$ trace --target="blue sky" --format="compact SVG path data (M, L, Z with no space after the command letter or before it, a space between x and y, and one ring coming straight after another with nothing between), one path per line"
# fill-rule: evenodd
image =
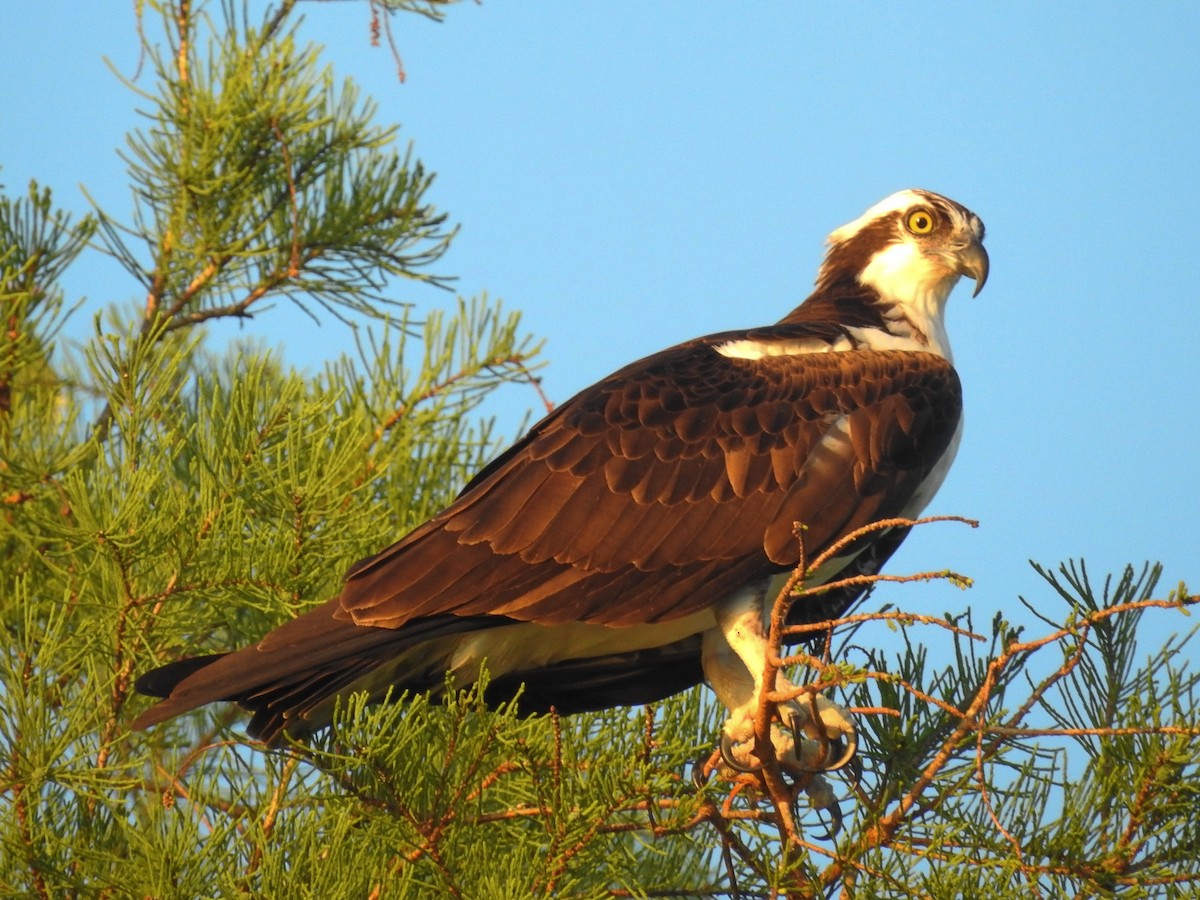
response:
M408 78L400 84L389 51L370 48L365 4L307 3L304 36L324 44L339 76L351 76L380 103L379 121L403 123L402 137L438 176L431 198L464 227L438 271L456 275L462 294L488 293L523 311L528 329L547 340L544 388L557 402L631 359L698 334L775 321L810 289L826 234L894 190L917 185L945 193L975 210L987 223L992 279L976 300L964 284L950 303L949 329L966 394L967 430L955 467L929 511L978 517L979 531L936 525L910 538L891 570L949 567L976 577L966 596L946 587L910 588L901 604L937 612L973 604L982 623L1021 595L1049 597L1025 562L1084 557L1095 575L1148 559L1163 561L1168 586L1182 578L1199 587L1200 381L1194 345L1200 332L1200 295L1194 271L1199 244L1200 3L814 4L574 3L488 0L454 7L440 26L409 15L392 20ZM138 102L105 65L131 76L138 61L133 5L44 2L33 15L24 4L0 4L6 51L0 58L0 180L15 194L32 176L54 188L59 203L83 212L81 185L112 212L130 209L119 148ZM283 344L289 359L310 367L353 346L347 330L282 309L250 329ZM140 301L116 267L96 255L69 274L68 289L97 303ZM397 296L427 308L451 303L444 293L398 284ZM1172 632L1190 624L1179 616L1155 620Z

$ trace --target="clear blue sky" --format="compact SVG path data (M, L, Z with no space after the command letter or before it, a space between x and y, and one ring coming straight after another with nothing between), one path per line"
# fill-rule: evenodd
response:
M945 193L974 209L987 223L992 279L977 300L963 286L952 301L948 323L966 393L967 432L954 470L929 511L978 517L979 531L937 525L910 538L892 570L949 566L977 578L969 595L934 586L900 600L936 612L973 603L984 622L1018 595L1049 596L1025 563L1083 556L1096 575L1147 559L1164 561L1168 585L1184 577L1200 588L1200 365L1200 294L1195 271L1200 245L1200 3L742 4L487 1L454 6L441 26L407 15L392 20L409 79L400 84L389 51L370 48L366 4L308 3L304 36L324 44L339 75L357 79L438 177L432 196L464 229L439 271L458 275L460 292L503 297L547 343L546 391L558 402L630 359L698 334L774 321L808 294L826 234L890 192L915 185ZM80 184L113 212L130 209L123 167L116 155L137 103L101 60L131 75L138 60L132 3L1 4L0 178L13 193L35 176L67 207L85 210ZM312 367L352 345L347 330L332 322L319 327L287 307L251 329L283 343L290 359ZM98 303L140 301L115 267L97 258L73 272L68 287ZM397 295L427 307L451 302L446 294L397 285ZM1157 619L1172 631L1189 625L1176 617Z

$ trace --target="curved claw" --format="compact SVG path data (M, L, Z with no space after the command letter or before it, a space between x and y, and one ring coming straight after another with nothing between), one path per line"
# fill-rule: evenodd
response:
M823 835L813 835L820 840L832 840L840 833L843 823L843 819L840 807L831 785L826 779L819 775L813 777L805 788L805 792L808 796L812 808L819 813L823 811L828 811L830 818L830 824Z
M835 800L832 804L823 808L829 813L830 819L830 824L824 834L820 835L813 835L818 840L831 840L835 839L842 829L844 820L838 803Z
M793 771L809 775L819 775L826 771L826 767L811 768L800 763L800 745L803 726L798 720L797 714L790 712L787 718L786 726L793 736L795 762L789 765Z
M786 726L793 736L794 743L794 761L789 764L789 768L794 772L809 775L819 775L829 770L827 766L809 767L800 762L801 757L800 748L803 741L802 734L803 725L799 722L797 714L790 714L787 719Z
M841 756L825 767L824 771L830 772L837 771L845 767L857 758L858 738L855 732L851 731ZM851 769L854 782L858 782L861 775L861 762ZM829 744L831 748L843 743L840 739Z
M845 767L855 761L857 757L858 740L855 732L851 730L849 741L844 744L840 738L836 740L824 740L820 742L827 756L834 747L846 747L833 762L812 768L797 763L794 770L815 775L836 771ZM794 713L788 715L787 728L797 740L802 733L803 725L798 720L798 716ZM853 781L857 783L861 774L861 764L852 769Z
M856 752L845 766L846 772L850 782L856 787L860 785L863 771L862 759Z
M755 774L763 768L761 762L754 766L748 766L737 759L733 756L734 743L728 734L723 733L719 745L719 749L722 762L732 770L745 774Z

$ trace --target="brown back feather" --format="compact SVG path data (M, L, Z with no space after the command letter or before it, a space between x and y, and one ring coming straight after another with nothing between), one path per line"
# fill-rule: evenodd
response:
M573 620L602 624L680 618L718 601L713 574L733 570L749 581L791 567L799 560L792 523L804 523L810 556L849 530L900 511L948 445L960 417L960 383L948 362L932 353L866 351L775 356L755 360L726 358L709 341L682 345L605 380L561 407L476 478L448 509L351 573L340 601L344 612L361 624L397 628L416 616L501 614L519 620L556 624Z

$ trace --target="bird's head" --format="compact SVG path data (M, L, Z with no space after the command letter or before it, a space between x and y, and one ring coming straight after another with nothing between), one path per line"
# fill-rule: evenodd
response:
M829 234L828 249L817 280L817 289L828 289L849 281L874 289L885 304L893 304L922 318L932 315L940 316L944 303L962 274L974 278L976 296L988 277L989 259L983 244L985 229L979 217L958 203L933 192L913 189L897 192L871 207L860 217Z

